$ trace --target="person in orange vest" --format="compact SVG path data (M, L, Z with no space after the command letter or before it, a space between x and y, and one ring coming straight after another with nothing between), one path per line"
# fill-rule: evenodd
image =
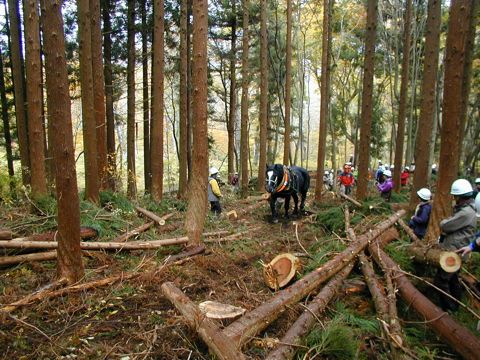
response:
M339 175L338 180L340 184L340 193L347 195L349 195L350 194L355 181L354 177L351 171L351 166L347 162L344 166L344 171Z

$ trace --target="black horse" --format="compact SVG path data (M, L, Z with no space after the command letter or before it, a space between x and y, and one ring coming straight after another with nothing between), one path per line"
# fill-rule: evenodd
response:
M300 206L300 210L304 209L306 197L310 184L310 177L306 169L296 166L289 167L279 164L275 164L267 167L266 172L266 182L265 187L267 192L271 194L270 201L270 205L272 213L272 219L276 224L278 221L278 216L275 205L277 198L285 198L285 218L289 218L288 214L290 197L293 197L295 206L294 208L293 215L298 214L298 193L300 193L302 197Z

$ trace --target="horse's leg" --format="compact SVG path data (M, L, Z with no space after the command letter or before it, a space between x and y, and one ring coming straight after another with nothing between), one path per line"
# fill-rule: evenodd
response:
M304 211L305 203L306 199L307 191L302 191L301 194L302 195L301 199L300 210Z
M290 199L290 195L287 195L285 198L285 218L287 218L288 220L289 216L288 214Z
M276 223L278 222L278 218L276 210L276 201L277 197L272 194L270 198L270 205L272 216L272 220L275 224Z
M293 192L292 195L294 202L294 208L293 215L297 215L298 213L298 196L296 192Z

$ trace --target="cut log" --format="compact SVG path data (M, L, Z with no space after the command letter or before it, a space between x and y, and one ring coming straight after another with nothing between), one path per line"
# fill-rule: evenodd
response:
M231 234L230 233L230 231L224 230L220 231L210 232L207 232L203 233L203 236L206 237L218 237Z
M57 231L44 232L46 233L35 234L27 237L17 238L12 239L11 241L24 241L28 242L29 241L54 241L56 237ZM92 239L98 237L98 231L94 228L82 226L80 229L80 239Z
M442 268L446 272L450 273L458 271L461 267L462 263L461 257L457 253L449 251L444 251L440 249L436 248L429 248L422 246L414 245L408 246L408 252L412 255L414 260L418 262L429 264Z
M359 262L361 266L361 270L363 274L373 300L377 315L377 317L383 320L388 322L388 308L386 296L384 287L380 283L371 263L366 256L364 252L362 252L358 255L359 257Z
M422 243L422 240L418 238L410 227L401 219L399 219L399 221L397 223L406 233L411 239L414 243Z
M399 234L398 230L394 227L392 227L388 229L382 234L377 238L376 243L380 244L381 248L385 246L389 243L397 239L399 239Z
M152 220L156 223L161 226L165 225L167 219L173 216L175 214L171 213L167 214L161 217L152 212L138 206L135 206L136 210L141 213L145 216Z
M219 359L227 360L243 360L247 358L238 350L236 350L234 345L231 340L224 336L217 325L212 320L208 319L188 297L172 283L168 282L161 285L164 296L171 301L177 309L183 316L188 325L192 328L197 331L199 335L208 346L211 352L216 355Z
M382 263L392 271L392 276L401 295L407 304L420 314L426 325L430 327L465 359L478 359L478 354L480 354L480 340L466 328L456 323L450 315L442 310L434 304L412 285L405 275L394 261L384 252L376 246L370 246L370 251L377 263L381 266Z
M362 204L356 200L349 196L341 193L339 193L340 196L345 199L349 201L358 207L362 207Z
M160 248L165 246L183 244L188 243L188 237L179 237L170 239L147 241L149 242L139 242L141 241L123 243L105 242L81 242L80 245L81 249L88 250L129 250L152 249ZM24 249L28 248L33 249L56 249L58 246L58 242L54 241L41 241L37 242L27 241L17 241L11 240L9 241L0 241L0 248L15 248Z
M7 229L0 229L0 240L11 240L13 236L11 230Z
M112 242L126 242L130 238L148 230L149 229L156 223L152 221L142 225L115 238Z
M266 265L264 265L263 272L264 280L268 287L276 291L280 288L285 287L294 277L300 265L299 259L291 254L287 253L277 255L272 261L271 261Z
M205 247L202 243L201 245L190 248L178 254L171 256L168 257L164 263L165 264L170 264L175 262L181 259L197 255L204 252L205 251Z
M238 216L236 211L234 210L232 210L226 213L226 217L230 220L234 220L238 219Z
M12 265L27 262L42 261L53 260L57 258L57 253L55 250L50 252L45 252L29 254L22 255L10 256L0 257L0 266Z
M264 201L260 201L248 206L244 207L237 212L238 216L243 216L247 214L251 214L252 211L265 205L265 203Z
M200 311L208 318L215 319L234 319L244 314L246 310L243 308L234 306L229 304L225 304L214 301L205 301L201 303L200 302L199 307Z
M230 338L238 349L253 336L267 327L288 306L299 301L313 291L321 284L339 271L355 258L357 254L361 251L372 241L387 229L393 225L399 218L405 214L405 211L400 211L378 225L366 234L358 237L356 242L352 243L349 247L319 268L306 275L288 288L280 291L272 298L234 322L224 329L224 334Z
M317 316L325 309L328 304L338 292L344 280L347 278L353 267L353 262L346 266L327 283L317 295L308 305L301 315L289 329L281 340L279 346L267 355L266 360L293 359L298 345L302 344L302 338L308 334L310 330L317 321Z

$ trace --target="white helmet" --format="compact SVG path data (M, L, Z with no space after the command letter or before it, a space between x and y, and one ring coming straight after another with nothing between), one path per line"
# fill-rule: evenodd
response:
M452 184L450 193L453 195L466 196L471 195L473 191L473 189L469 181L465 179L456 179Z
M480 193L478 193L475 199L475 206L477 214L477 217L480 218Z
M213 175L218 173L218 169L215 167L211 167L209 170L209 175Z
M417 191L417 195L423 200L429 201L431 198L431 191L429 189L425 188L421 188L421 189Z
M478 178L475 179L475 184L480 184L480 177Z
M385 170L383 173L384 175L388 177L392 177L392 172L389 170Z
M409 166L405 166L405 170L409 171L410 169L410 167Z

